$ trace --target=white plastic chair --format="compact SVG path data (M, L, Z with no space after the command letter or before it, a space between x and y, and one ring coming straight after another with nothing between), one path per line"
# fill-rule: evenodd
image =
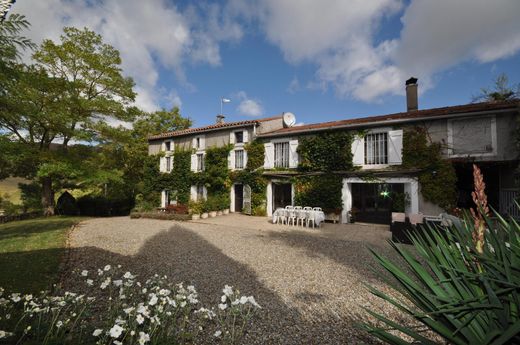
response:
M312 221L312 228L314 229L316 225L315 218L315 211L313 210L309 211L307 212L306 223L308 228L310 224Z
M278 224L281 220L282 222L283 213L283 209L279 208L275 210L273 214L273 224Z
M301 226L305 226L306 224L307 214L308 212L300 208L299 210L296 210L297 216L297 225L301 224Z
M293 209L295 208L291 208L285 210L287 225L289 225L289 221L291 225L295 226L297 221L297 211Z
M320 207L314 207L313 210L316 211L322 211L322 208Z
M304 206L303 210L308 211L312 210L312 207L307 207L309 206L305 207Z

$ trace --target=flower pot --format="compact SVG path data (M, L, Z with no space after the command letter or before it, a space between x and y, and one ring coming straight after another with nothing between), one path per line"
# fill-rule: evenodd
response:
M221 216L223 213L224 212L220 210L218 211L217 212L217 216Z
M200 218L203 219L209 218L208 217L208 213L204 212L206 213L202 213Z
M192 220L198 220L202 217L201 216L200 214L192 214Z
M229 213L229 209L224 209L223 212L224 215L228 215Z
M209 217L214 218L212 217L216 217L217 213L216 211L210 211L209 213Z

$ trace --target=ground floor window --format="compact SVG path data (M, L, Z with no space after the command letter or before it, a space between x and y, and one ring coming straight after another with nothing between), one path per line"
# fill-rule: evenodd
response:
M281 183L273 182L272 186L273 190L273 211L279 208L284 208L289 205L292 205L292 184L288 183Z
M204 199L204 186L202 185L198 185L197 188L197 201L203 201Z

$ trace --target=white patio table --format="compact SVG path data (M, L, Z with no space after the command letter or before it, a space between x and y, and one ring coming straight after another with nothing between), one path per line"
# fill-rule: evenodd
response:
M296 212L313 213L314 217L316 226L320 226L320 225L325 219L325 215L323 211L311 210L299 210ZM289 211L283 208L278 208L273 212L272 219L273 223L276 223L275 222L279 216L283 216L285 212Z

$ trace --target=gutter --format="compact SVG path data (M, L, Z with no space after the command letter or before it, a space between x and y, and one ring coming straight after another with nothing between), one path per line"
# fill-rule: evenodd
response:
M277 133L273 132L272 134L267 133L263 135L259 135L258 137L263 138L297 135L331 130L344 129L351 129L367 127L372 127L382 125L386 125L406 123L417 122L432 120L445 119L461 117L465 117L469 115L478 115L478 116L491 114L504 113L515 111L519 111L517 106L511 108L496 110L491 110L479 112L468 112L443 115L436 115L418 118L399 119L389 120L384 120L361 123L322 127L318 128L305 129L300 131L293 131Z
M225 126L217 128L213 128L204 130L190 132L177 135L174 134L170 135L157 137L155 136L148 137L147 140L148 142L157 140L161 140L176 137L180 137L194 135L201 133L213 132L214 131L224 130L238 128L253 126L257 127L255 126L259 123L256 122L254 123L243 124L239 125Z

